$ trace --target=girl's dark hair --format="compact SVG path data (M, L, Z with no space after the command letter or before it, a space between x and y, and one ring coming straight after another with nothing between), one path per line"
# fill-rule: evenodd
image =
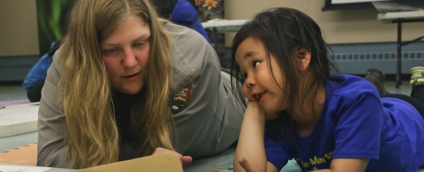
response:
M317 92L318 88L316 85L325 83L330 77L330 70L333 69L337 70L331 61L328 54L329 48L322 36L320 28L315 21L305 14L297 10L289 8L283 8L279 7L266 10L256 15L253 20L243 25L234 37L232 45L232 57L231 70L239 77L239 67L235 62L235 54L239 45L247 38L253 38L262 42L264 46L267 56L269 62L271 55L274 56L284 75L286 92L289 102L289 109L293 109L295 103L302 105L304 99L299 99L299 102L294 102L296 97L305 97L304 95L311 91ZM299 85L301 79L305 79L302 75L298 68L298 60L295 54L297 48L302 48L311 52L311 58L309 66L312 74L310 85ZM289 122L292 120L288 117L284 121ZM271 70L275 70L268 64ZM277 85L281 88L284 86ZM289 115L281 115L282 117Z

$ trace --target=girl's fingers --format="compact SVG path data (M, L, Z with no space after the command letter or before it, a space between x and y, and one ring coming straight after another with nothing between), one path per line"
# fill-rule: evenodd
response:
M254 171L252 167L250 165L247 160L242 157L241 156L238 160L238 162L243 168L246 172L252 172Z

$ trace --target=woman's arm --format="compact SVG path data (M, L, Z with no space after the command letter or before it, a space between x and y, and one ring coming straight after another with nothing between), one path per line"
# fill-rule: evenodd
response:
M218 56L214 50L199 33L187 28L169 23L166 26L172 38L171 53L173 60L173 79L172 90L178 92L184 88L189 88L185 94L189 95L183 107L175 108L178 112L174 112L174 118L178 139L177 151L182 154L191 156L195 158L214 155L225 150L237 140L240 130L243 115L245 108L241 102L236 101L237 97L233 93L231 89L229 80L225 78L220 65Z
M256 102L249 102L245 113L236 152L235 154L234 169L235 172L242 172L246 171L253 172L261 172L265 171L272 172L270 171L276 172L277 170L271 163L267 162L265 151L264 142L264 137L265 119L266 121L265 113L259 106Z
M57 101L58 94L57 96L58 83L60 78L59 54L61 54L59 51L55 54L53 62L47 73L47 77L45 83L43 87L42 94L39 111L38 128L38 140L37 163L38 166L58 167L65 168L70 168L70 161L65 158L64 135L65 128L66 124L64 114L60 111L59 104Z

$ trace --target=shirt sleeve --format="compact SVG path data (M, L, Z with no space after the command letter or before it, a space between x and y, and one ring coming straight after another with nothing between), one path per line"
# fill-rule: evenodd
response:
M171 50L173 61L173 90L178 91L187 86L191 87L188 99L182 110L173 115L176 128L178 139L176 150L182 154L191 156L195 158L199 157L212 156L225 150L237 140L240 130L244 109L233 107L232 94L228 94L224 85L219 58L211 45L207 43L203 37L194 31L185 27L169 24L168 23L167 27L173 39Z
M377 159L379 158L380 142L383 119L383 108L379 98L369 94L362 94L353 99L346 99L346 101L340 105L340 109L337 115L338 120L334 131L335 145L334 158L354 158Z
M267 161L273 164L277 169L279 171L287 164L288 160L293 158L288 152L286 144L283 140L283 137L280 130L275 126L274 121L270 121L266 123L265 132L265 151L267 159Z
M60 110L57 100L57 96L58 82L60 77L60 73L59 60L54 60L48 72L46 80L42 90L42 96L39 109L38 116L39 116L38 123L38 139L37 162L37 166L46 166L51 167L70 168L70 160L65 158L64 134L66 122L64 114ZM59 56L60 52L55 54L55 59Z

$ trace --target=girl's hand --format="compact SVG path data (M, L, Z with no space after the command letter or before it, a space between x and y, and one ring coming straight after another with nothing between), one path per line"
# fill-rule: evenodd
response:
M254 172L253 168L251 166L248 162L247 160L242 157L241 156L238 160L238 162L243 168L246 172Z
M278 114L277 113L275 114L267 114L260 105L256 104L258 103L254 101L248 101L246 112L248 112L248 111L258 115L261 117L264 117L265 120L275 119L278 118Z
M254 112L263 116L265 116L265 112L262 107L261 107L256 103L258 102L252 101L248 101L247 107L246 111L250 111Z
M158 147L160 148L156 148L152 155L163 154L172 154L179 158L184 166L185 165L186 165L191 163L192 161L192 157L190 156L183 156L180 154L174 151L162 148Z
M254 172L253 168L250 165L247 160L242 157L241 156L238 160L238 162L245 171L246 172ZM225 171L220 169L214 169L214 172L227 172L229 171Z

